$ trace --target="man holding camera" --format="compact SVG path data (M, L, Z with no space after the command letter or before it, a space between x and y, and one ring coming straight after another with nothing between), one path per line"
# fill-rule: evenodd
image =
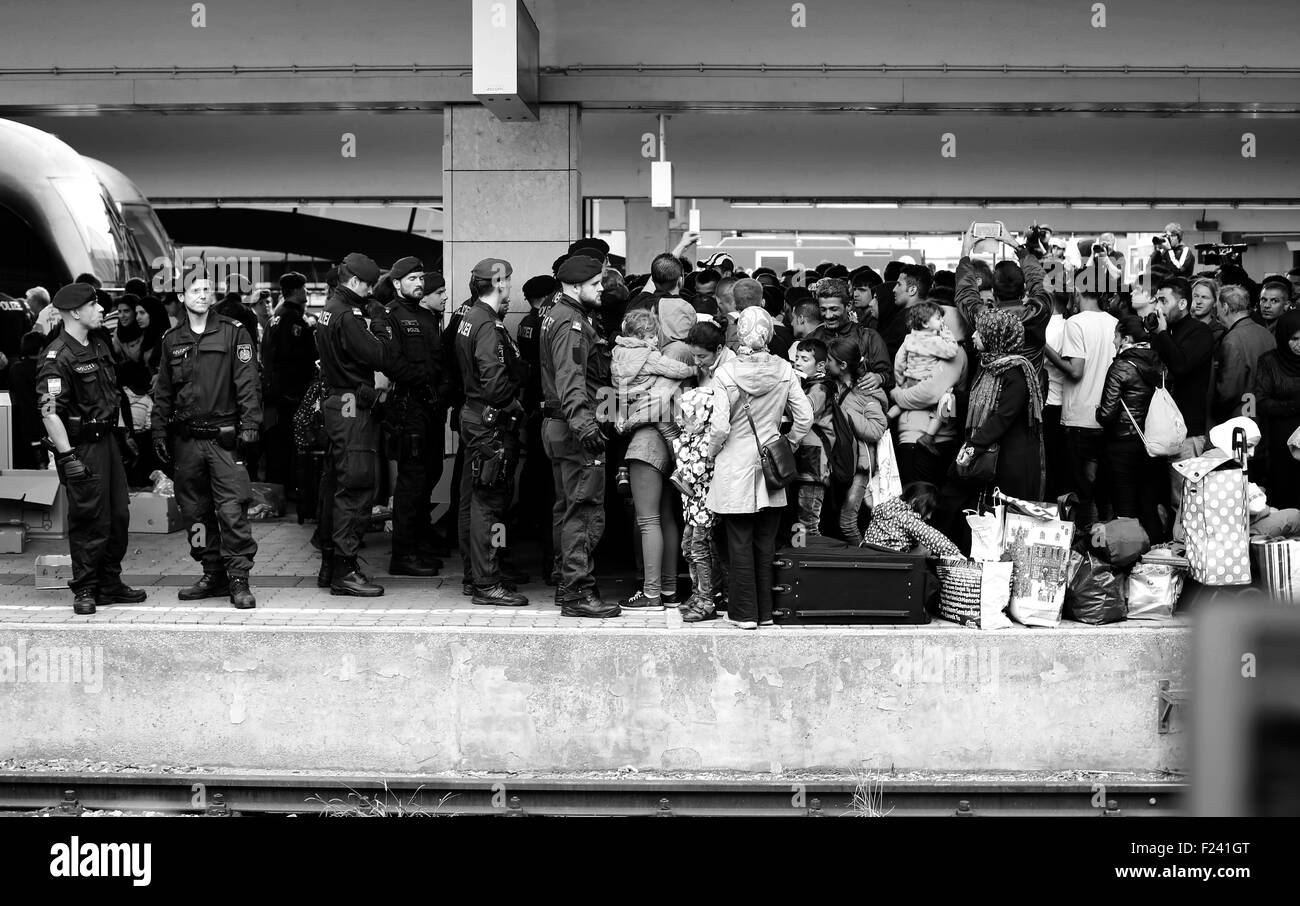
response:
M228 595L233 606L244 610L255 606L248 579L257 548L244 507L251 498L250 479L243 460L258 442L261 419L260 378L252 337L238 321L210 312L213 300L209 282L201 278L192 281L182 297L187 319L164 335L154 394L153 431L155 455L163 462L174 460L174 481L178 506L189 529L190 555L204 567L199 582L178 592L179 600L194 600Z
M1179 276L1190 280L1195 269L1196 257L1194 250L1183 244L1183 232L1180 224L1171 222L1165 226L1163 235L1152 237L1153 251L1150 260L1150 268L1151 272L1162 271L1168 276Z
M527 605L528 598L504 586L498 554L520 449L520 432L524 423L524 408L519 400L526 369L502 319L508 308L512 268L508 261L490 258L479 262L472 271L471 289L476 301L465 313L455 334L455 351L465 398L460 413L460 438L466 454L461 483L461 500L469 499L469 520L459 526L461 550L468 552L474 604L516 606Z

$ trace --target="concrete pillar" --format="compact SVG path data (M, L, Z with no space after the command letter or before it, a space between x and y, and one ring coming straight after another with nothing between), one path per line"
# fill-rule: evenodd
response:
M651 208L649 198L625 200L625 215L627 274L644 274L649 272L652 260L658 255L673 248L675 240L670 241L670 222L671 208Z
M449 308L467 299L470 270L477 261L491 256L506 259L513 265L513 290L507 324L512 328L527 309L521 285L532 276L551 273L551 265L581 233L580 140L580 109L575 105L541 105L539 122L504 123L479 105L448 105L444 114L443 185L444 223L444 276L448 284Z

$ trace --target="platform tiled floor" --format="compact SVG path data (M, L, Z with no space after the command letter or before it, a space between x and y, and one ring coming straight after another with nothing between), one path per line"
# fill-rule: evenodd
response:
M433 627L542 630L550 629L669 630L692 632L743 632L723 619L686 625L674 607L655 612L625 611L621 617L608 620L562 618L553 601L553 589L536 581L520 589L531 601L522 608L475 606L462 593L458 556L447 557L443 575L429 579L387 576L390 541L381 531L367 534L363 568L387 588L383 597L368 599L333 596L315 585L320 556L308 543L313 527L288 520L252 523L259 550L251 583L259 605L252 611L236 611L223 599L181 603L176 598L176 588L190 584L201 572L188 553L184 532L166 535L132 534L123 573L128 583L147 589L150 598L141 605L114 605L88 617L74 615L68 589L34 589L34 562L39 554L68 554L67 541L31 540L22 554L0 554L0 624L97 624L182 627L189 626L428 629ZM897 626L776 627L762 632L872 632L920 629L970 631L938 619L925 627ZM634 590L630 577L601 579L602 592L609 598L625 597ZM1133 629L1190 625L1181 618L1173 624L1128 622L1116 625ZM1066 621L1061 627L1085 631L1113 631L1116 627L1088 627ZM1009 631L1034 631L1019 626Z

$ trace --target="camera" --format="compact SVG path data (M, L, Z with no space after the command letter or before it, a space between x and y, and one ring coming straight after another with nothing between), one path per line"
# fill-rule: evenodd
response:
M1152 240L1153 247L1158 249L1167 245L1167 240L1165 236L1161 235L1155 235Z
M1095 255L1106 254L1105 248L1102 244L1098 242L1094 242L1092 245L1092 254Z
M1037 255L1046 255L1048 251L1048 242L1052 234L1051 226L1034 224L1029 229L1026 235L1025 246Z

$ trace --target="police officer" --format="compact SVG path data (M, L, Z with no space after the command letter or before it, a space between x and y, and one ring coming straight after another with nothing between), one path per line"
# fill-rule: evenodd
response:
M243 460L258 442L261 419L260 376L251 336L239 322L211 311L213 300L210 283L201 277L190 282L183 297L186 319L163 335L159 371L155 384L152 428L155 454L163 462L174 460L174 486L182 517L191 528L191 556L204 567L199 581L178 593L179 600L194 600L228 595L232 604L241 610L256 607L248 579L257 549L245 509L251 497L250 478Z
M444 433L443 411L438 406L444 391L441 340L442 298L436 293L430 298L437 310L425 306L425 288L428 282L423 263L413 256L398 260L388 274L396 297L371 324L371 330L385 345L386 374L393 384L384 406L387 458L398 463L396 484L393 496L393 549L388 571L393 575L436 576L443 563L434 554L431 495L442 473Z
M306 277L297 272L287 272L280 279L281 300L274 311L268 327L262 353L263 366L265 373L265 404L275 409L274 427L264 430L267 456L267 476L269 481L284 485L287 493L292 494L294 486L293 458L294 454L293 417L315 375L317 354L313 326L306 321L305 310L307 300Z
M461 486L461 515L459 533L462 552L468 552L474 604L520 606L527 604L527 597L504 587L498 557L499 535L511 497L524 412L519 397L526 369L502 320L509 304L511 265L503 260L491 258L479 262L472 271L471 291L477 301L462 317L455 340L464 398L460 416L460 436L465 455ZM468 497L468 521L463 515Z
M315 331L324 393L321 410L323 426L329 443L328 461L334 477L333 501L321 500L321 528L322 552L328 571L323 565L321 580L328 580L332 594L368 597L383 595L384 588L362 574L356 560L360 538L370 517L375 493L375 466L379 457L380 429L372 410L379 397L374 384L374 372L385 369L385 345L367 329L361 309L381 275L379 267L371 258L359 253L350 253L338 268L338 285L331 291Z
M129 519L128 489L122 460L113 432L121 402L111 344L98 329L104 318L93 287L75 282L58 290L52 304L61 314L63 328L43 352L36 385L45 430L68 501L68 531L73 573L74 612L81 615L95 614L97 605L144 602L147 593L122 584L121 562L127 548Z
M558 535L555 544L561 560L561 585L556 589L564 617L614 617L622 612L617 604L602 601L593 576L592 556L604 530L605 469L603 461L606 443L596 418L599 394L609 383L609 361L592 320L601 298L603 265L593 258L580 254L566 258L555 274L564 291L542 321L541 358L543 401L543 442L552 467L555 496L554 515Z
M543 575L548 584L555 584L558 580L554 566L554 552L552 548L552 526L549 518L554 505L552 481L549 462L546 458L542 443L542 401L540 359L541 322L545 307L559 290L559 283L550 275L532 277L523 285L523 293L531 309L520 322L517 343L521 357L528 367L522 398L526 419L524 462L521 473L520 508L525 518L534 523L542 553Z

